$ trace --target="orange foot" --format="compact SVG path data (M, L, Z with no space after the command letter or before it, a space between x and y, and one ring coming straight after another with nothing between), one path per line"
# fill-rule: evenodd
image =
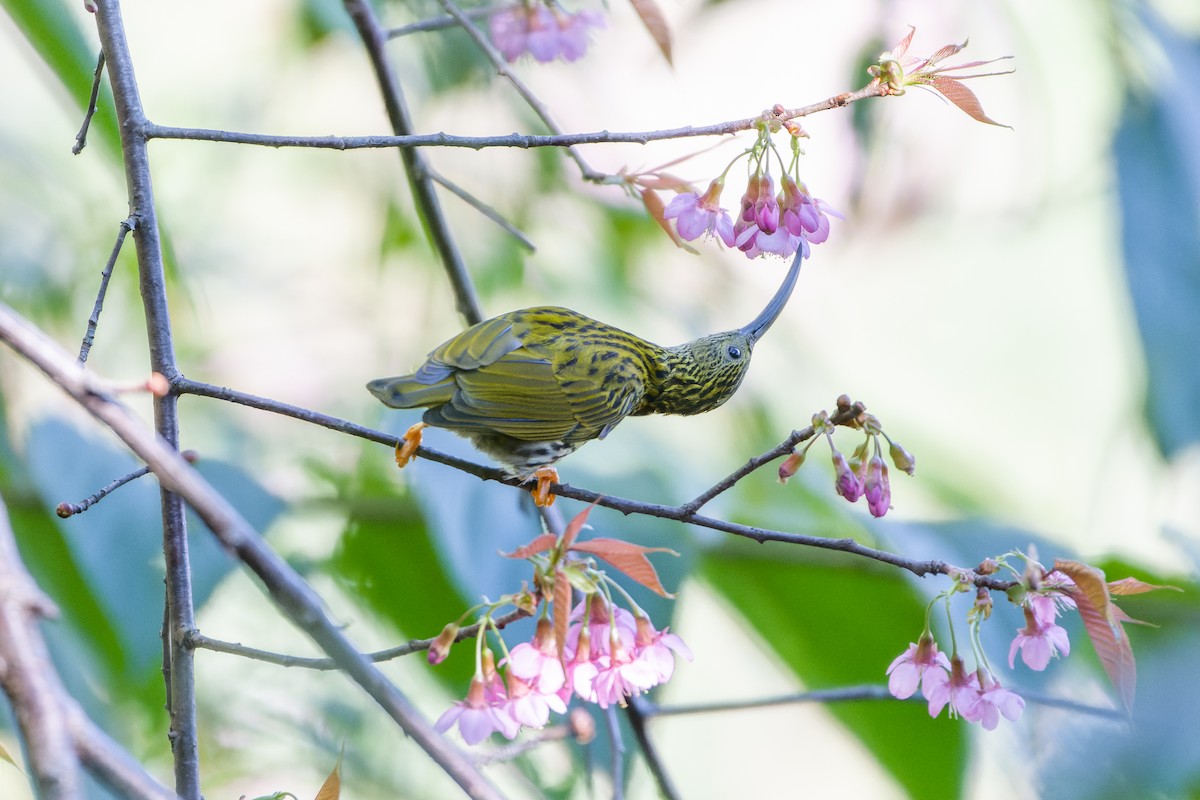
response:
M536 507L548 507L553 504L556 496L550 493L550 484L559 482L559 477L556 469L550 466L546 466L538 469L534 472L532 477L536 478L537 484L531 491Z
M421 422L413 425L408 429L402 441L397 444L395 451L395 460L399 468L403 468L414 458L422 440L422 429L428 427L426 423Z

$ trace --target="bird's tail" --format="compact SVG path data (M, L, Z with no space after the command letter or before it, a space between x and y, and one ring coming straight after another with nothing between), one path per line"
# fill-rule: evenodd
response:
M431 385L420 381L414 374L394 377L380 378L367 383L368 391L386 405L395 408L405 408L428 407L447 402L452 398L456 387L451 377Z

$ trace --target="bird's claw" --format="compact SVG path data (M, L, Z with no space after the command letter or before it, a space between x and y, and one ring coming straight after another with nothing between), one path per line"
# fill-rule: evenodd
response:
M411 426L406 432L402 440L398 442L395 451L395 460L398 467L403 468L414 458L421 444L423 428L427 427L426 423L420 422Z
M536 479L536 485L531 491L536 507L548 507L553 504L556 496L550 493L551 484L559 482L559 477L555 467L546 466L538 469L534 472L532 477Z

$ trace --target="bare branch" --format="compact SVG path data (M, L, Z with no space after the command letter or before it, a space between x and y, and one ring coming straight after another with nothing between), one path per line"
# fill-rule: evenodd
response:
M90 316L85 334L82 341L78 359L81 364L85 363L91 350L111 275L127 234L136 227L136 220L131 216L120 223L116 240L108 260L101 274L101 280L93 310Z
M330 658L314 658L286 655L210 638L195 631L187 639L191 647L229 654L286 667L296 667L317 670L333 670L341 668L339 663ZM367 660L378 663L428 650L435 641L434 637L426 639L413 640L405 644L363 655ZM527 612L518 609L491 621L495 628L503 629L513 622L529 616ZM454 639L455 643L475 638L481 625L476 623L460 629Z
M36 625L38 619L57 616L56 607L37 587L22 565L4 503L0 497L0 684L11 703L22 738L38 797L50 800L73 800L83 795L80 768L59 699L65 694Z
M86 146L86 140L91 121L97 109L98 96L100 91L102 74L105 62L105 55L102 49L98 57L93 79L91 91L84 118L75 140L75 144L72 148L72 154L79 155Z
M123 405L105 392L105 384L81 367L56 344L0 302L0 339L37 367L96 418L111 429L140 458L149 465L166 491L184 498L221 542L258 576L281 612L320 646L357 683L473 798L496 798L500 796L468 759L447 741L415 710L410 701L344 637L340 627L325 614L321 598L284 560L271 550L240 514L193 469L174 448L143 425Z
M680 796L662 762L657 750L650 738L647 728L647 709L651 705L643 695L634 694L629 697L625 708L626 714L643 754L646 765L658 786L660 795L666 800L677 800Z
M441 209L433 181L428 173L424 156L416 149L402 148L400 153L410 184L417 210L427 229L433 245L438 252L455 296L458 311L470 325L484 319L474 285ZM400 84L394 74L385 52L387 35L368 0L344 0L344 6L359 33L373 68L393 131L398 135L412 134L414 127Z
M97 0L96 23L106 61L122 143L122 153L137 253L140 289L149 342L151 368L170 380L177 372L160 237L144 126L145 118L118 0ZM185 800L200 800L198 734L196 724L195 678L191 651L182 645L182 633L195 627L186 519L182 500L163 487L160 500L166 573L163 637L164 659L163 670L170 726L168 733L175 765L175 789ZM178 449L179 430L176 395L156 396L154 406L156 430L168 446Z
M753 117L701 126L685 126L680 128L637 132L614 132L604 131L551 135L513 134L476 137L441 133L386 136L285 136L195 128L175 127L146 123L144 131L147 138L194 140L273 147L290 147L347 150L360 149L442 147L458 147L478 150L490 147L507 147L525 149L540 147L567 147L578 144L619 143L645 144L654 141L729 135L752 129L766 119L782 121L842 107L867 98L887 96L888 92L881 84L873 82L856 91L834 96L812 104L791 109L769 110Z

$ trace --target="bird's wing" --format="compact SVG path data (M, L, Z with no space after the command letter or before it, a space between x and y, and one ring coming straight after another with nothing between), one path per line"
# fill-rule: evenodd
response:
M578 428L580 424L567 397L560 388L550 361L518 349L476 369L456 371L454 378L458 389L450 400L427 414L428 422L464 432L496 432L526 441L555 441L564 439Z
M645 390L645 379L642 369L635 364L632 356L622 353L613 358L603 358L599 352L585 353L560 358L556 371L559 386L582 430L590 431L587 438L604 438L612 428L633 411Z
M413 376L418 382L432 384L445 379L456 370L474 370L494 363L499 359L521 347L521 341L514 331L513 315L505 314L476 324L442 344L430 353L427 361Z

